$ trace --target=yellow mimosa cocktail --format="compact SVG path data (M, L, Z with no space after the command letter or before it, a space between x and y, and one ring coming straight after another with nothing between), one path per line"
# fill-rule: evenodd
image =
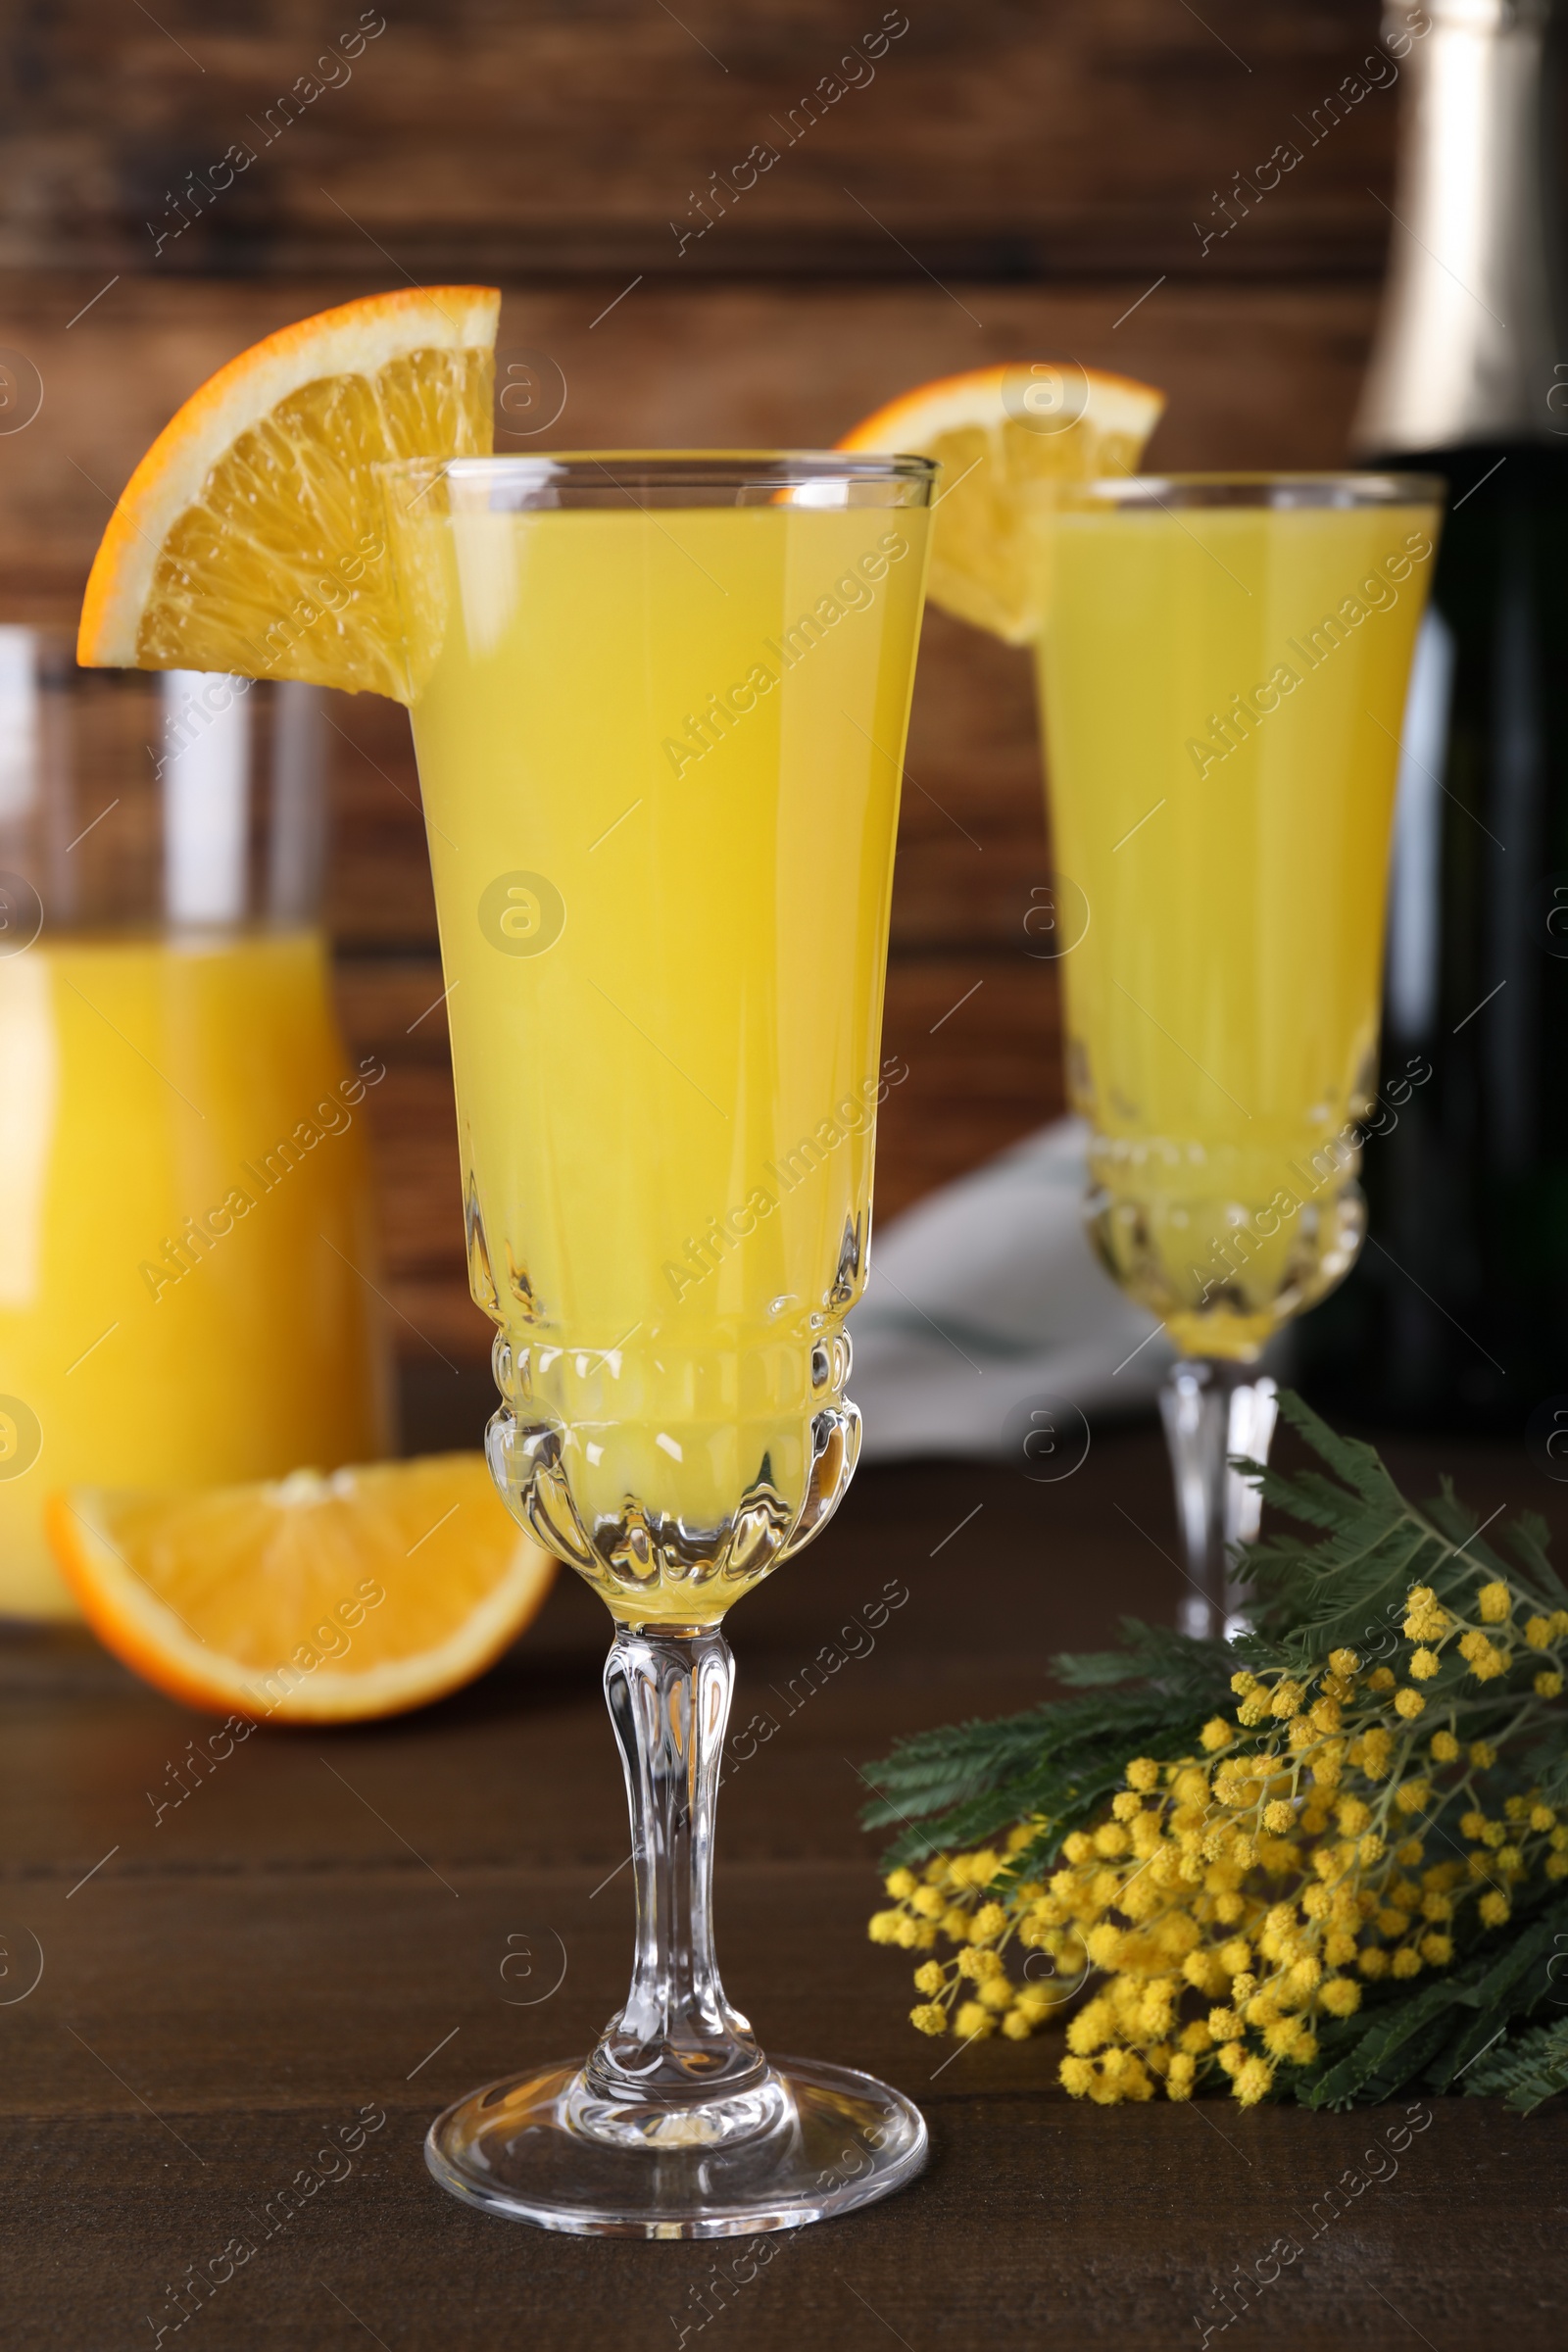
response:
M1348 1267L1362 1231L1352 1121L1373 1085L1389 842L1406 677L1428 585L1438 514L1428 502L1180 503L1131 482L1041 517L1044 630L1037 646L1055 864L1087 901L1087 930L1063 961L1071 1099L1092 1124L1093 1237L1119 1283L1162 1318L1182 1352L1249 1360L1280 1323L1320 1297Z
M431 2125L425 2155L438 2180L466 2201L557 2230L667 2237L791 2227L887 2193L919 2169L926 2130L903 2094L843 2067L767 2059L718 1981L710 1914L713 1816L734 1665L718 1623L732 1602L823 1527L847 1488L859 1445L843 1320L865 1281L884 968L901 765L922 603L934 468L922 458L615 453L526 461L463 459L383 468L390 547L408 632L410 705L429 833L452 1037L471 1289L497 1326L490 1465L514 1512L600 1592L616 1622L604 1683L628 1783L637 1922L632 1986L585 2063L533 2068L460 2100Z
M461 466L439 519L412 514L440 626L413 710L449 991L473 1294L498 1324L497 1374L513 1415L507 1476L540 1530L633 1622L712 1620L836 1501L858 1443L840 1323L864 1282L887 919L904 728L926 554L923 511L804 503L511 512L465 508Z
M1276 1409L1273 1378L1252 1368L1275 1329L1325 1295L1350 1266L1364 1232L1357 1121L1370 1109L1391 831L1406 683L1431 573L1441 485L1422 476L1129 476L1069 490L1035 512L1037 653L1054 855L1076 936L1062 936L1069 1095L1090 1124L1090 1232L1113 1278L1160 1318L1180 1353L1161 1394L1189 1568L1178 1620L1189 1635L1214 1636L1243 1625L1230 1547L1257 1533L1259 1497L1227 1464L1266 1458Z

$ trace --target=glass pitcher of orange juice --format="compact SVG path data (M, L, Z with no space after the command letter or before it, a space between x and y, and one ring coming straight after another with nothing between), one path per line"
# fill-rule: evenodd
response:
M317 689L192 673L79 672L65 638L35 626L0 625L0 1617L74 1615L41 1532L45 1496L74 1483L147 1486L238 1482L369 1458L389 1449L390 1370L380 1310L365 1105L385 1069L373 1056L351 1065L336 1026L318 906L325 836L321 718Z

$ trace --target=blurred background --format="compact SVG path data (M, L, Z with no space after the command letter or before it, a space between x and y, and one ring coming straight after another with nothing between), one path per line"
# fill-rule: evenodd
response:
M921 379L1010 359L1064 358L1148 378L1170 396L1150 459L1162 467L1328 466L1344 460L1387 246L1397 99L1389 58L1360 99L1326 108L1377 38L1374 0L1297 0L1262 11L1213 0L917 0L884 11L875 0L396 0L362 12L348 0L36 2L8 11L0 209L7 381L42 388L36 415L0 434L0 533L8 593L72 613L114 498L163 422L214 368L278 325L355 295L438 279L489 279L505 289L498 375L513 386L497 447L819 444ZM881 1113L877 1217L888 1218L1061 1110L1055 967L1032 955L1024 920L1050 872L1027 658L931 612L917 683L894 903L886 1047L909 1067ZM473 1443L489 1402L488 1325L468 1300L433 908L405 713L368 697L330 700L330 921L340 1009L352 1056L381 1055L390 1073L368 1102L407 1426L419 1444ZM1302 158L1260 202L1252 177L1283 141ZM746 158L761 143L779 159L747 189Z

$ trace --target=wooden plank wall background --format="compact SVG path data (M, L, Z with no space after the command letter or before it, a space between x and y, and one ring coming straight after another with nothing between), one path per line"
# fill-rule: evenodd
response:
M1398 89L1370 0L20 0L8 13L0 147L0 343L38 369L45 397L32 424L0 437L0 595L74 603L110 506L155 430L210 370L268 330L352 295L439 277L489 278L505 287L501 344L559 369L566 403L553 429L511 447L826 443L896 391L940 373L1018 358L1070 358L1150 378L1171 395L1151 460L1171 468L1340 463L1383 265ZM1026 659L934 614L922 650L896 883L887 1039L911 1070L883 1112L877 1205L883 1219L1060 1107L1055 974L1029 956L1022 919L1049 869ZM475 1360L489 1337L465 1286L449 1073L439 1009L432 908L403 712L361 697L332 705L335 844L330 912L349 1039L392 1066L374 1099L390 1284L407 1350ZM778 156L750 192L722 193L759 143ZM1267 191L1255 173L1282 146L1298 158Z

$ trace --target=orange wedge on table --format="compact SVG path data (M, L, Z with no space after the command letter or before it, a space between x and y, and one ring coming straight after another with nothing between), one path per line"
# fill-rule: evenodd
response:
M492 445L493 349L501 297L490 287L443 286L368 297L281 329L229 363L195 393L155 441L121 497L92 567L83 604L77 654L82 665L196 669L309 682L408 700L402 639L372 466L383 459L487 453Z
M849 451L922 455L941 461L928 590L933 603L1013 644L1028 643L1037 628L1025 518L1030 499L1040 484L1077 482L1137 471L1143 450L1165 405L1163 393L1139 381L1064 362L995 367L937 380L906 393L857 425L838 445Z
M121 1661L182 1703L206 1711L278 1723L346 1721L400 1712L441 1696L481 1673L533 1620L558 1564L511 1519L479 1454L454 1454L333 1472L300 1471L277 1483L191 1492L146 1493L78 1488L52 1497L46 1510L50 1544L91 1627Z

